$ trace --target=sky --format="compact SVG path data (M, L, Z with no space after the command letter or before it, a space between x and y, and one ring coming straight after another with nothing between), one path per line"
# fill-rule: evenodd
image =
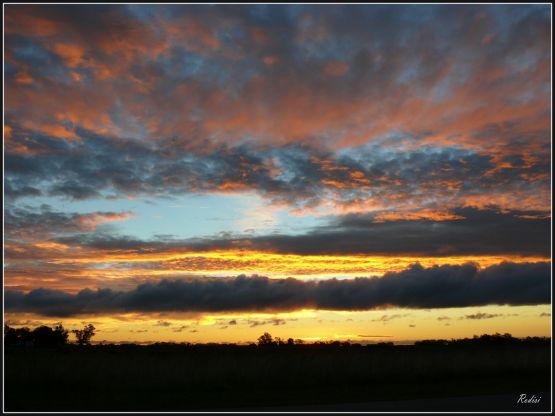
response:
M97 328L96 342L251 342L264 332L284 338L372 342L465 337L496 332L524 336L551 336L551 5L8 5L4 6L4 322L15 327L62 323L71 330L92 322Z

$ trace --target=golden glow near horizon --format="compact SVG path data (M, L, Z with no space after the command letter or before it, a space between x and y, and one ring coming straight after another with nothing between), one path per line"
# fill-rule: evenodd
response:
M538 336L551 336L551 305L521 306L492 306L477 307L424 309L402 309L398 308L366 311L341 311L305 310L283 313L170 313L143 314L132 313L109 316L97 316L62 318L46 318L31 314L5 314L7 324L18 327L24 326L33 327L43 324L52 325L61 321L68 330L77 328L92 322L98 329L95 342L190 342L194 343L213 342L228 342L241 343L254 342L264 332L270 332L274 337L300 339L307 342L320 341L381 342L409 342L421 339L445 339L469 337L486 333L510 333L515 337Z
M414 256L376 255L344 255L340 254L312 255L286 254L250 250L220 250L216 251L188 252L182 251L155 253L122 253L92 254L88 256L75 256L65 253L62 259L53 259L52 263L62 264L66 262L77 263L128 263L161 262L176 269L182 269L188 266L191 271L203 270L210 271L215 267L220 267L219 271L235 271L245 269L257 269L270 272L294 273L299 275L308 274L320 274L322 270L330 273L340 272L355 273L397 271L406 268L409 264L419 263L425 267L446 264L462 264L468 262L478 263L482 268L505 261L516 262L526 262L549 261L549 258L535 256L493 255L439 256ZM66 249L62 245L56 244L61 249ZM198 267L193 270L193 265Z
M417 262L424 267L447 265L458 265L470 262L478 264L481 269L506 261L516 263L550 261L549 258L535 256L489 255L446 256L442 257L375 255L311 255L283 254L249 250L225 250L201 252L167 251L155 253L117 252L97 252L76 247L69 248L61 244L41 242L34 245L46 250L50 258L48 262L59 266L80 264L82 269L76 273L110 279L127 278L139 275L165 276L188 275L201 275L232 276L240 274L258 274L276 278L294 277L299 278L356 277L380 276L387 272L398 272ZM17 269L10 273L11 281L17 280ZM66 288L74 291L74 286Z
M98 327L97 342L254 342L260 334L267 331L282 338L302 339L307 342L340 340L354 342L411 341L428 338L458 338L493 332L510 333L514 336L550 336L550 305L510 307L512 306L491 306L424 310L420 309L389 309L365 311L338 311L304 310L281 313L132 313L109 316L79 316L68 318L52 318L29 314L6 314L5 319L14 326L36 326L41 323L53 324L61 320L68 329L77 328L90 321ZM86 288L111 287L117 290L133 289L138 282L185 276L229 276L257 274L275 278L325 279L381 276L385 273L402 271L415 262L425 267L462 264L471 262L485 268L505 261L515 263L549 261L549 258L525 256L465 256L431 257L345 255L300 255L272 253L250 250L225 250L201 252L168 251L155 253L117 252L102 252L50 242L38 242L36 246L50 255L49 264L54 265L54 272L11 268L6 287L29 285L26 291L42 286L74 293Z

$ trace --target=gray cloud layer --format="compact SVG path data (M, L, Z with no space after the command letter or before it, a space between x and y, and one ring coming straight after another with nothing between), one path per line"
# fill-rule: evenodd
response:
M29 148L36 155L23 155L6 150L6 194L13 200L19 197L40 195L71 198L75 200L122 195L175 195L193 192L234 191L255 190L270 200L305 207L314 206L335 194L334 198L346 203L372 196L373 200L392 205L406 199L419 200L424 207L450 201L463 201L469 195L481 195L496 192L508 192L528 195L535 186L548 187L549 154L542 154L532 166L525 165L520 155L500 161L511 165L494 171L496 164L492 157L453 147L440 149L429 147L411 151L396 151L379 144L357 149L356 154L339 156L304 145L289 145L271 149L245 145L235 147L219 146L207 152L199 148L175 147L174 142L161 140L155 145L130 139L103 137L84 134L81 144L68 144L43 136L30 142L28 131L15 129L10 143Z
M133 214L130 212L114 212L98 211L87 213L68 213L53 210L49 205L43 204L38 209L18 208L19 207L11 208L7 207L4 211L5 234L6 240L30 240L75 233L79 232L94 231L98 225L107 222L126 219Z
M474 264L437 266L428 269L416 264L403 271L387 273L381 278L359 278L348 280L303 281L296 279L271 279L259 276L248 277L243 275L233 278L206 278L175 281L163 280L158 283L147 283L127 292L120 292L107 289L90 290L86 289L76 294L40 288L27 293L12 291L5 291L5 307L7 312L32 312L49 316L65 316L122 312L168 312L191 311L203 312L236 311L289 311L304 308L312 308L330 310L364 310L389 307L424 308L462 307L495 304L519 305L548 304L550 300L550 262L520 264L504 263L480 270Z
M280 234L255 237L236 236L210 239L141 241L131 237L102 234L81 234L68 237L60 237L58 241L68 244L76 244L102 250L121 250L152 251L174 249L197 251L220 249L256 249L280 253L303 254L363 254L444 256L449 255L506 255L510 254L550 256L550 219L543 216L547 213L538 211L511 211L503 213L490 209L458 208L452 212L464 218L444 221L418 220L375 221L372 215L352 215L333 217L328 225L317 227L303 235L290 235Z

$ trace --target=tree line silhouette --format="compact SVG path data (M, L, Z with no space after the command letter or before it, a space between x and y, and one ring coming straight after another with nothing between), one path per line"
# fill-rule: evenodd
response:
M27 327L13 328L6 324L4 328L4 346L13 346L56 347L70 344L69 339L70 331L75 337L75 344L79 346L90 346L92 338L96 333L96 328L91 324L85 325L83 329L66 330L60 322L52 328L45 325L38 326L32 330ZM441 339L431 339L415 341L413 346L420 347L431 347L496 345L539 344L549 342L550 338L546 337L535 337L517 338L508 333L502 334L496 333L491 335L487 334L479 336L475 335L471 338L453 339L449 340ZM361 343L353 343L349 341L318 341L308 344L301 339L290 338L286 340L279 337L273 337L269 332L264 332L257 340L256 344L252 343L249 345L263 348L303 346L322 347L361 347ZM392 342L377 342L366 346L386 348L397 346ZM192 346L187 342L178 344L163 342L156 342L155 346L171 345ZM207 343L202 345L209 346L231 346L226 344Z
M4 327L4 344L7 346L33 346L42 347L67 345L69 342L69 331L65 329L60 322L53 328L43 325L31 330L27 327L17 328L13 328L6 324ZM82 346L91 344L91 340L95 333L95 327L91 324L87 324L83 329L70 331L75 335L77 345Z

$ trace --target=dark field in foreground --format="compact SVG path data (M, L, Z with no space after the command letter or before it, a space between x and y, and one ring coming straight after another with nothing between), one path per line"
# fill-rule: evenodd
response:
M5 350L5 411L168 411L246 409L291 406L308 406L423 399L504 394L516 399L520 393L535 394L550 391L550 340L541 342L500 345L495 344L388 346L331 345L303 345L272 347L225 345L184 346L180 345L125 346L101 345L80 348L72 345L51 349L13 347ZM523 406L522 410L539 411L536 405Z

